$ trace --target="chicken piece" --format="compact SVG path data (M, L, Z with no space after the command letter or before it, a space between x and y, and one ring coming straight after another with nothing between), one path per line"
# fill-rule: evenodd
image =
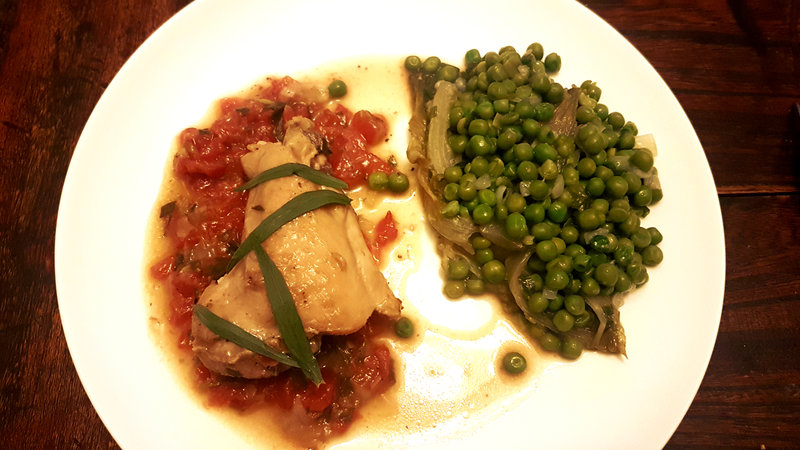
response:
M314 351L318 349L320 336L350 334L362 328L374 311L394 319L400 317L401 303L392 292L366 245L355 213L350 205L327 205L305 214L282 226L262 244L284 277ZM199 303L221 317L237 325L274 347L285 350L267 296L257 257L251 252L230 272L208 287L200 296ZM271 377L283 368L275 361L255 354L217 336L193 317L192 328L192 347L199 360L210 370L226 375L250 378ZM288 123L283 143L260 143L255 145L252 152L242 157L243 168L250 178L267 169L291 162L297 162L314 167L322 157L309 138L314 136L313 124L308 119L297 118ZM291 199L306 191L327 189L303 178L294 175L265 182L249 191L243 237L247 235L267 217Z

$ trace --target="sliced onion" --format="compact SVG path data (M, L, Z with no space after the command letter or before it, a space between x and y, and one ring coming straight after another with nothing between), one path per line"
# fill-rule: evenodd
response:
M506 198L507 198L507 187L504 185L502 185L497 188L496 193L496 200L498 204L503 203L504 203Z
M652 172L648 177L644 179L644 185L651 189L661 189L661 186L657 171L654 167L651 171Z
M477 190L486 189L490 187L491 185L491 179L489 175L490 174L484 174L477 178L477 179L473 184L473 185Z
M501 229L497 224L489 224L487 225L481 225L480 230L481 234L488 239L494 244L502 248L509 250L520 250L524 248L523 244L520 242L514 241L505 236L505 235Z
M542 294L545 299L549 300L557 298L557 291L550 289L546 288L542 290Z
M449 127L449 111L451 106L455 100L458 92L454 84L443 80L438 82L436 91L431 108L436 113L428 115L431 116L428 128L427 154L431 167L436 174L443 174L446 169L454 165L460 160L460 156L454 154L447 141L447 131Z
M563 175L559 173L550 192L553 199L556 199L562 195L564 191L565 184Z
M657 156L657 147L655 139L653 134L647 134L643 135L637 135L635 138L634 148L644 148L650 151L654 157Z
M505 266L510 275L508 283L510 291L517 305L523 312L528 320L531 320L530 313L527 308L527 304L521 282L519 278L526 266L526 264L533 252L528 251L523 253L517 253L506 259Z
M531 182L529 181L521 181L519 184L519 189L520 193L523 197L527 197L530 196L530 186Z
M608 297L598 296L586 298L586 302L592 309L598 318L599 324L592 341L592 347L595 348L599 347L601 337L605 331L607 322L606 316L602 306L608 302Z

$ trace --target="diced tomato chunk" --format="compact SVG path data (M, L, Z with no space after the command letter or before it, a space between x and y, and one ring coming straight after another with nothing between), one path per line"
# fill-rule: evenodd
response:
M360 110L354 114L349 125L362 135L369 145L374 145L383 141L387 135L387 125L384 119L365 110Z

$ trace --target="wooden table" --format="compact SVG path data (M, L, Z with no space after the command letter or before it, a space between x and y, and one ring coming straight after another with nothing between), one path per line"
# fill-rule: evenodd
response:
M679 99L700 137L716 181L725 225L727 256L727 282L718 340L703 385L668 446L773 448L800 446L800 157L799 118L790 114L794 103L800 102L800 0L591 0L586 5L622 32L655 66ZM7 448L104 448L116 445L88 401L70 359L59 320L53 270L54 232L59 196L72 151L91 110L119 68L148 35L188 2L180 0L65 2L50 0L0 1L0 334L0 446Z

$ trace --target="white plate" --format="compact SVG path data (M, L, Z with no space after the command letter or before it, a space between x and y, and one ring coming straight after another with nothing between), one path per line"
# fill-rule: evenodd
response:
M663 231L665 262L652 272L649 284L623 307L623 321L628 335L628 360L590 354L573 364L562 365L542 375L529 398L491 421L465 425L457 437L447 436L449 446L519 445L525 447L659 448L668 440L690 405L706 369L715 341L722 305L725 270L723 228L715 187L703 150L683 110L659 75L623 37L580 4L571 1L459 2L408 1L393 3L223 1L197 0L161 27L127 62L99 101L78 143L64 185L56 233L55 266L60 311L67 340L77 371L92 402L115 439L125 448L234 448L248 443L179 388L149 336L141 279L146 222L158 190L167 153L178 131L199 121L215 99L239 90L264 74L290 74L341 58L376 55L437 55L450 62L460 62L465 50L474 47L484 52L510 44L522 49L535 40L562 56L563 68L557 79L563 83L578 83L590 77L603 88L603 102L636 122L641 132L655 134L659 149L657 160L665 197L647 220ZM439 447L435 432L419 443ZM402 447L409 442L382 442L389 447Z

